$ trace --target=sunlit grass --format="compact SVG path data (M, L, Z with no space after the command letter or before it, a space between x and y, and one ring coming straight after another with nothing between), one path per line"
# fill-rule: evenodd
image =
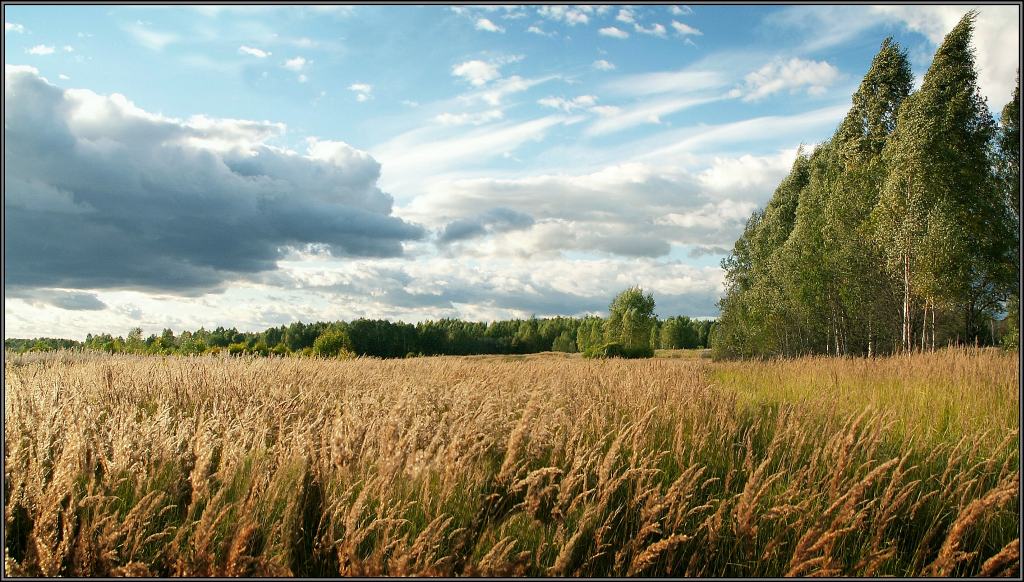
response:
M8 356L5 378L6 566L7 574L104 576L395 575L776 576L785 574L910 575L1014 574L1019 566L1017 371L1015 356L986 351L957 351L867 361L818 358L781 362L715 363L688 352L647 360L586 360L574 355L331 361L289 358L170 358L61 353Z

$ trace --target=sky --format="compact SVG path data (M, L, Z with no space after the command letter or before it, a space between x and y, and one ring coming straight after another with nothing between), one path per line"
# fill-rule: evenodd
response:
M5 337L83 337L87 334L231 327L249 331L300 321L383 318L410 322L448 317L478 320L603 313L616 292L635 284L653 292L659 316L715 317L723 286L722 262L752 211L764 206L800 149L827 140L850 107L850 99L884 38L892 35L908 52L918 87L937 46L970 6L603 5L463 6L9 6L4 6ZM1019 6L980 6L974 41L981 91L996 114L1010 98L1019 64Z

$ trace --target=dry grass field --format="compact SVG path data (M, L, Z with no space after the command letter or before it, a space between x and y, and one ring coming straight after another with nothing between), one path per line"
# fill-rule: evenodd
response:
M292 358L153 357L56 353L8 355L5 371L5 569L8 576L499 575L547 576L1016 575L1019 571L1019 370L1015 353L948 349L938 353L870 360L821 358L774 362L717 363L700 357L602 361L560 356L328 361Z

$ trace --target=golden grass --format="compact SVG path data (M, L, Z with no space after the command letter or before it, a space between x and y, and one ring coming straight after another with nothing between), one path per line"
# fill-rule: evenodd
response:
M8 575L54 576L455 575L685 576L870 575L1013 575L1019 571L1017 365L1012 355L960 351L873 360L808 359L784 362L720 364L701 359L595 360L551 355L524 359L439 357L388 361L114 356L71 353L8 355L5 371L5 568Z

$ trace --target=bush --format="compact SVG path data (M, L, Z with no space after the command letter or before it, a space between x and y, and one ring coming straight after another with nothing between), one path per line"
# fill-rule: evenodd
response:
M345 331L336 328L326 330L317 337L313 345L313 350L315 354L321 357L336 357L351 351L351 342L348 335Z
M615 342L610 342L597 347L586 350L583 355L587 358L648 358L654 356L654 351L648 346L626 349L621 343Z

